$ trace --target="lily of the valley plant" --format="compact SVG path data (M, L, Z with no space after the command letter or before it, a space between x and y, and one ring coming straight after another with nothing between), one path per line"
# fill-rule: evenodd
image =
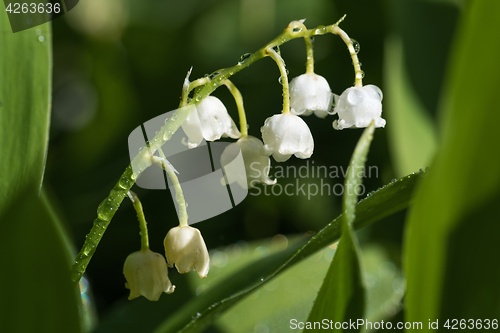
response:
M376 127L385 127L385 121L382 117L382 91L374 85L362 85L363 74L357 55L359 48L339 26L343 18L336 23L307 30L303 20L291 22L281 35L251 55L243 57L238 64L193 81L189 80L191 69L184 81L179 108L149 143L134 159L108 197L99 205L98 215L73 268L73 277L75 281L82 276L104 232L125 196L131 199L139 220L141 233L141 250L133 253L126 259L123 271L130 293L129 300L141 295L150 300L158 300L162 293L171 293L175 290L168 277L168 267L175 267L181 273L196 271L202 279L209 273L210 260L206 245L199 230L189 225L186 205L181 186L174 167L164 156L161 148L181 126L187 137L186 146L195 149L204 141L214 141L226 137L238 140L222 153L221 164L227 166L225 179L221 179L221 187L233 182L246 189L261 183L271 186L277 182L268 176L272 156L276 162L284 162L293 156L303 159L310 158L314 150L314 137L303 117L313 114L326 120L328 115L338 115L332 123L334 129L357 128L367 127L373 121ZM130 189L144 170L155 163L166 171L173 183L179 208L179 226L172 228L167 234L164 241L165 256L150 250L146 222L140 201ZM249 136L242 94L228 78L266 56L270 58L278 65L283 91L283 101L282 110L277 110L262 122L261 132L262 142L255 133ZM333 93L327 80L314 72L314 57L311 37L330 33L340 36L347 46L353 63L355 78L353 87L349 87L339 95ZM279 50L279 45L297 38L303 38L306 45L306 71L289 82L286 66ZM239 130L229 114L225 105L212 94L221 85L226 86L234 97L239 117ZM235 152L242 153L246 174L240 174L229 167Z

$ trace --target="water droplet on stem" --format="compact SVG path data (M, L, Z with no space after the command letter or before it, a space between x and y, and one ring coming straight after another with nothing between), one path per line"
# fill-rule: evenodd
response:
M354 49L355 54L358 54L360 50L360 46L359 42L355 41L357 40L351 39L352 44Z
M249 53L246 53L242 55L239 60L238 64L240 65L247 61L251 56L253 54Z

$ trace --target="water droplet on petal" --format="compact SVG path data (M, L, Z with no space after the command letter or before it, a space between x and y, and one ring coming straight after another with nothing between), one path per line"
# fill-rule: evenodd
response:
M361 104L363 101L363 93L358 89L354 88L350 90L349 91L347 95L347 101L349 104L354 106L357 105Z

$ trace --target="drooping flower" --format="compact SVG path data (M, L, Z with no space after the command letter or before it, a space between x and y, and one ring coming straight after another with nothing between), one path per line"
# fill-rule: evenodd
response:
M217 98L213 96L208 96L196 106L196 111L192 111L185 121L181 126L188 137L188 144L189 148L196 148L202 141L204 139L208 141L214 141L227 136L236 139L242 136L240 133L231 117L230 117L224 104Z
M371 85L367 85L362 87L352 87L345 90L340 97L333 112L338 114L339 118L333 122L333 127L336 129L341 130L345 128L363 128L369 126L369 125L373 119L376 127L385 127L386 121L381 117L382 109L382 103L383 95L381 91L377 86Z
M270 163L270 157L262 155L260 153L264 145L259 139L253 136L241 137L237 142L226 147L221 156L221 164L223 167L229 184L236 182L243 188L247 189L256 186L256 184L260 182L270 185L276 183L276 180L271 180L269 177ZM241 172L241 166L234 161L240 150L241 152L245 170L245 172Z
M168 268L165 259L161 254L153 252L148 249L135 252L128 256L124 264L123 273L127 281L126 286L130 291L129 300L136 298L142 295L151 301L157 301L163 292L168 293L172 293L176 287L170 283L168 276Z
M293 79L290 83L290 102L291 112L297 115L309 115L313 113L320 118L326 117L329 113L331 109L333 100L333 95L327 80L323 77L314 73L305 73Z
M169 267L176 267L179 273L183 274L192 271L196 271L201 278L205 278L208 274L210 263L208 251L203 238L199 230L190 226L179 226L171 229L167 234L164 240L164 244L167 261Z
M268 156L272 154L277 162L283 162L289 159L292 154L299 158L303 159L308 158L312 155L314 147L314 143L312 135L307 125L302 118L290 113L284 113L282 114L277 114L271 117L267 118L261 129L264 146L260 153Z

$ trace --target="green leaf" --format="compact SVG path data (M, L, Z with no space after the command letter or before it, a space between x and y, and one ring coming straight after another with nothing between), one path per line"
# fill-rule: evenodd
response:
M498 127L500 123L500 114L498 110L498 87L500 48L496 35L500 28L500 1L473 1L464 13L462 24L458 32L449 74L441 127L442 143L428 176L422 183L416 194L415 203L408 218L405 243L407 290L405 314L406 321L421 321L425 323L438 319L441 326L448 319L471 319L497 318L500 314L500 289L498 283L500 279L500 269L494 258L500 251L498 243L499 226L498 221L498 201L500 197L500 163Z
M0 321L3 332L81 332L79 317L80 295L78 291L78 284L71 282L69 270L72 256L69 250L67 237L60 223L56 218L45 195L38 197L37 188L27 188L1 217L2 223L2 231L0 235L0 253L2 253L2 272L0 276L0 293L2 297L0 304Z
M50 24L44 24L31 29L13 34L2 1L0 19L0 148L2 160L0 164L0 213L8 206L9 202L22 192L26 184L35 182L40 186L43 176L47 149L50 114L52 44Z
M359 256L359 245L351 224L355 220L357 197L356 190L362 181L362 172L373 136L375 126L373 122L364 132L357 144L350 162L348 171L344 186L343 203L342 235L335 255L307 320L310 325L303 331L315 330L315 324L320 323L319 329L323 320L328 319L334 322L348 322L363 318L365 305L365 291L363 285Z
M310 311L336 251L337 243L326 247L279 274L272 281L257 289L219 317L214 325L224 332L250 332L255 331L282 332L283 328L293 326L292 318L300 322L306 322ZM373 322L387 319L387 312L398 309L397 304L403 295L402 278L398 269L390 263L391 259L388 252L382 246L371 244L362 248L363 257L364 281L367 286L366 293L367 305L365 317L369 321ZM232 268L242 257L242 249L238 248L234 252L227 248L220 249L228 256L228 265L216 271L216 279L207 283L195 276L189 279L194 291L209 287L225 275L225 268L229 267L232 274ZM273 239L270 243L264 239L244 247L250 254L259 253L265 248L273 254L273 244L277 239ZM294 242L296 237L289 238L289 243ZM203 292L197 297L203 297Z
M156 333L177 332L200 332L214 322L215 318L250 293L286 269L339 239L340 235L342 214L305 243L306 244L288 248L283 251L264 258L235 273L215 286L204 291L203 296L194 299L185 306L169 316L155 331ZM417 182L425 172L419 172L393 182L374 192L357 204L356 215L353 225L356 230L372 224L409 206L412 193ZM198 312L201 316L195 316Z
M434 125L429 113L422 104L410 83L408 75L405 70L402 40L398 37L387 38L385 54L386 60L385 68L387 81L386 85L387 89L386 97L387 103L385 114L389 124L388 128L393 161L395 166L396 175L400 177L418 169L428 167L435 152L437 141Z

